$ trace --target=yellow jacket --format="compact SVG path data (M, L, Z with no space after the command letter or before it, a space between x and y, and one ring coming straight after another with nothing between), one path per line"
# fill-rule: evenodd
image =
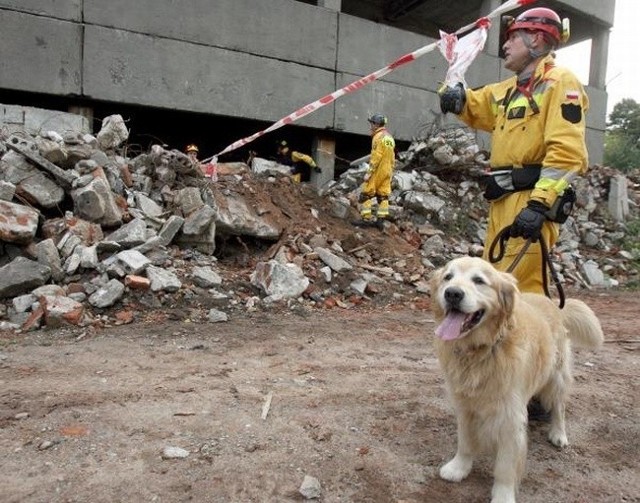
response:
M316 168L316 164L312 157L308 155L295 151L291 151L291 158L293 162L293 163L302 162L303 162L307 164L312 168Z
M492 171L507 167L517 167L527 164L538 164L542 166L541 175L529 197L550 206L576 176L585 172L589 163L585 140L585 114L589 106L589 100L581 83L569 70L555 66L554 58L549 55L542 59L535 70L529 99L523 92L518 90L516 75L502 82L485 86L476 90L467 90L465 107L458 117L471 127L492 133L491 160Z
M371 197L375 196L388 197L391 193L391 184L394 165L395 167L395 141L388 131L383 127L379 127L374 132L372 138L372 148L369 162L370 178L365 183L362 190L362 194Z
M395 163L395 141L388 131L383 127L379 127L374 133L372 137L372 148L369 163L371 171L379 175L384 174L390 177Z

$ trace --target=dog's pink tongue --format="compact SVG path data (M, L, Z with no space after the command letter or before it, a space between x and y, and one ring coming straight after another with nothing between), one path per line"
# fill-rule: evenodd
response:
M456 312L450 312L436 329L435 332L436 336L444 340L453 340L458 338L461 334L463 324L466 316L464 313Z

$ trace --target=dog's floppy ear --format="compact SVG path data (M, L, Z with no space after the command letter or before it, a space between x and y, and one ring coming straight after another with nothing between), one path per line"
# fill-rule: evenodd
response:
M429 282L431 296L433 296L437 289L440 283L444 268L440 268L438 269L433 271L431 274Z
M436 299L438 288L442 280L443 270L444 272L444 267L438 269L433 271L430 277L429 284L429 291L431 302L431 309L437 316L442 314L442 309L440 305Z
M503 272L499 272L500 278L498 285L498 294L501 306L506 314L509 315L512 313L514 307L516 296L518 292L517 279L511 274Z

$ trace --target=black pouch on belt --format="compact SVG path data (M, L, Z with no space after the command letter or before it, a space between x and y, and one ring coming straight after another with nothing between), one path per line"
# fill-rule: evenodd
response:
M575 191L572 186L568 186L562 194L563 195L558 196L551 208L545 213L546 217L551 221L562 224L568 219L572 211L577 198Z
M506 194L523 190L529 190L534 188L540 176L541 168L541 164L531 164L520 167L514 167L510 166L504 167L494 168L494 171L510 170L512 188L507 189L499 184L494 176L490 175L486 177L486 183L484 196L487 200L492 201L499 199Z
M500 198L511 191L505 189L498 184L493 176L489 175L490 176L486 176L484 180L486 184L484 192L484 196L488 201L492 201L496 200Z
M540 177L541 167L540 165L525 165L521 168L514 168L512 171L512 178L515 191L534 189L535 185Z

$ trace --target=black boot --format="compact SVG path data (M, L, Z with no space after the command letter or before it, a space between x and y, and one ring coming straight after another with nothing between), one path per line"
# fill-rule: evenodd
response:
M355 220L351 222L351 224L357 227L376 227L377 225L376 221L372 219L363 219L361 220Z
M534 396L529 402L527 406L528 418L528 422L536 421L540 422L549 423L551 419L550 411L546 410L540 401Z

